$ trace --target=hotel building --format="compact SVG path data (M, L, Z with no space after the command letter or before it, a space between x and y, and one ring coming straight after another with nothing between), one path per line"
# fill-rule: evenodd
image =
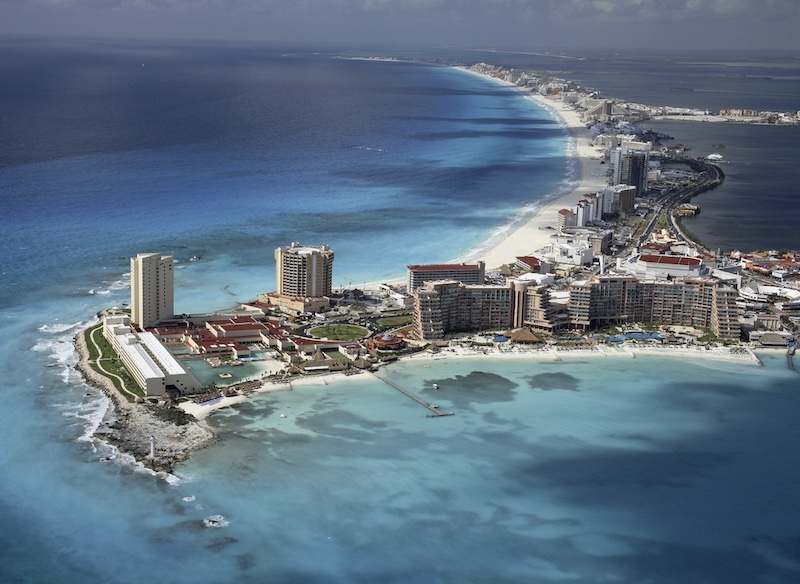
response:
M740 333L736 303L737 291L727 283L709 278L688 278L681 280L640 280L631 275L603 275L572 284L569 291L569 301L566 306L552 302L549 287L532 281L509 280L507 286L468 286L456 281L428 282L414 292L413 338L428 341L443 340L448 333L481 330L501 330L524 327L545 334L565 328L588 330L606 326L639 323L684 324L708 329L722 340L738 340Z
M104 316L103 323L103 335L117 353L128 371L147 396L160 396L173 391L181 395L199 393L203 391L202 386L192 374L186 370L164 346L152 332L136 332L131 326L130 318L124 315Z
M426 282L442 280L455 280L468 285L482 285L485 281L485 262L479 261L475 264L441 264L413 265L407 266L407 293L412 293Z
M613 166L613 185L625 184L635 187L635 196L641 196L647 190L648 184L649 150L627 145L613 150L611 154L611 162ZM621 201L621 210L628 212L627 205Z
M301 298L330 296L332 289L332 269L334 258L334 253L327 245L317 246L301 246L299 242L294 242L289 246L280 247L275 250L276 270L276 290L279 295Z
M571 326L584 330L611 325L651 322L688 325L710 329L718 338L726 340L739 340L740 332L736 303L738 292L728 284L711 278L686 278L682 280L639 280L634 276L606 275L593 277L589 280L573 283L570 288L569 315Z
M504 329L510 326L512 319L513 291L510 286L467 285L456 280L443 280L425 283L414 292L413 337L420 340L431 341L442 340L447 332L469 331L489 329Z
M145 328L154 326L163 320L171 319L174 315L174 281L173 256L162 256L158 253L141 253L130 260L131 276L131 321L140 328Z

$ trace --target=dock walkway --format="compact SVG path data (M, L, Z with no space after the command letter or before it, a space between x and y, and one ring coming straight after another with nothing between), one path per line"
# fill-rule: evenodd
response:
M410 392L393 382L379 375L375 375L375 377L399 391L425 407L431 411L428 415L428 417L435 417L450 416L454 415L454 412L444 412L439 410L437 405L429 403L418 396Z
M794 362L795 349L794 345L787 350L786 359L787 357L787 365L789 369L796 372L796 373L800 373L800 371L798 371Z

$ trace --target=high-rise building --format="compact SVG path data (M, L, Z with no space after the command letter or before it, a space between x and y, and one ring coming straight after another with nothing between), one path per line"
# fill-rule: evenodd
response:
M636 188L635 196L641 196L647 189L648 168L649 164L649 152L641 149L626 146L622 146L612 151L611 160L613 167L613 181L614 185L624 184L632 186Z
M480 330L500 330L523 327L542 333L551 333L567 326L585 330L629 323L665 323L689 325L708 329L723 340L737 340L740 333L736 303L737 291L725 282L709 278L686 278L682 280L641 280L631 275L602 275L570 285L568 305L552 302L548 286L520 280L508 280L506 286L468 286L453 280L429 282L415 291L412 338L427 341L441 341L450 333Z
M294 242L289 246L280 247L275 250L276 268L276 290L278 294L293 297L321 297L330 295L332 288L332 269L334 258L334 253L328 245L316 246L301 246L299 242Z
M598 194L602 196L603 201L601 214L611 214L619 212L631 212L635 207L636 187L625 184L617 184L605 188Z
M151 327L174 316L174 283L173 256L162 256L158 253L141 253L130 260L131 274L131 321L142 328Z
M621 177L620 183L630 185L636 187L636 196L642 196L647 189L648 155L646 152L632 152L623 156L621 160L621 169L620 173ZM621 199L620 204L624 211L626 206Z
M728 284L715 279L695 277L678 280L640 280L633 276L605 275L574 283L570 287L569 313L571 324L576 328L585 329L639 322L652 322L688 325L709 329L721 339L738 340L740 332L736 306L737 291Z

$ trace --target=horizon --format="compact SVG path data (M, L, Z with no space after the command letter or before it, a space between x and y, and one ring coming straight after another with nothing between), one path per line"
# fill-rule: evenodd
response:
M552 48L539 50L506 49L493 47L461 45L412 45L382 42L298 40L218 39L151 37L121 37L63 34L36 34L4 33L0 31L0 44L21 43L41 43L54 44L61 43L73 45L90 44L137 48L170 47L183 48L195 46L213 48L243 49L247 47L278 50L295 49L311 52L343 53L351 52L353 57L386 57L404 59L441 59L445 65L447 61L473 64L472 60L463 59L467 53L492 55L565 59L565 64L571 61L585 61L595 58L605 58L621 55L628 57L635 55L645 59L648 55L659 56L673 56L687 58L694 55L778 56L797 59L800 68L800 49L772 48L713 48L692 49L671 47L651 47L644 49L627 46ZM439 53L462 53L458 60L435 56ZM482 61L492 63L488 58L476 56L475 63Z
M800 5L790 0L679 0L669 3L652 0L311 0L286 4L275 0L239 0L233 3L216 0L144 0L130 4L119 0L34 0L30 2L0 0L0 36L10 35L154 41L221 42L248 42L357 45L389 45L418 48L451 47L487 47L482 50L523 51L615 50L612 46L640 50L688 50L799 51L800 41L795 32L800 22Z

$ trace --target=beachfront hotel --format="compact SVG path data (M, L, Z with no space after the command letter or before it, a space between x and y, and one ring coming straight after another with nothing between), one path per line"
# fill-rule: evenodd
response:
M414 292L414 311L412 323L412 338L427 341L443 340L446 333L450 332L489 329L504 329L510 326L512 320L513 292L511 286L483 285L468 285L455 280L442 280L426 283Z
M181 395L201 393L204 389L194 376L184 368L164 346L153 333L136 331L127 315L108 315L103 318L103 335L119 356L129 373L147 396L161 396L169 392Z
M437 264L411 265L407 266L407 291L410 295L427 281L446 280L456 280L468 285L479 285L485 282L485 262L479 261L475 264Z
M450 333L483 330L505 330L509 328L528 328L539 333L550 333L569 328L586 331L603 327L639 323L682 324L708 329L722 340L739 340L740 332L736 302L739 293L730 284L713 278L698 277L679 279L640 279L633 275L599 275L570 285L567 303L553 302L550 287L535 280L509 279L506 286L468 286L456 281L428 282L414 292L413 338L425 341L441 341Z
M652 322L687 325L709 329L719 338L725 340L738 340L740 336L736 302L739 293L728 284L711 278L686 278L682 280L665 280L659 279L641 280L631 275L599 275L587 280L573 283L570 287L569 306L570 324L576 329L587 330L612 325Z
M171 319L174 315L174 281L173 256L162 256L158 253L141 253L130 259L131 277L131 321L140 328L152 327L164 320Z
M330 296L332 289L332 270L334 258L334 253L328 245L314 246L303 246L294 241L290 246L285 246L277 248L274 253L276 262L276 292L281 296L300 298L314 298L326 296Z

